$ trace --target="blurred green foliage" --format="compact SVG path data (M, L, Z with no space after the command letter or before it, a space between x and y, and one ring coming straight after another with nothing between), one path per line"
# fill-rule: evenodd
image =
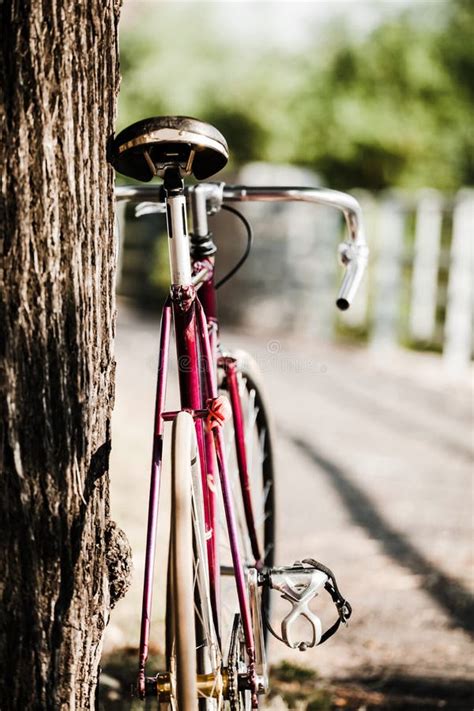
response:
M264 46L244 50L238 44L226 42L225 33L217 33L212 23L213 3L161 2L139 5L124 18L121 29L121 67L123 77L119 105L119 128L146 116L165 114L190 114L215 124L227 137L232 157L231 168L250 160L289 162L309 167L320 173L327 185L344 189L356 186L377 190L393 185L413 188L428 185L449 191L474 182L472 112L474 93L474 3L470 0L450 0L440 3L413 3L413 7L377 26L370 34L357 38L350 30L350 14L341 28L341 22L329 24L311 51ZM229 3L229 24L232 20L233 3Z

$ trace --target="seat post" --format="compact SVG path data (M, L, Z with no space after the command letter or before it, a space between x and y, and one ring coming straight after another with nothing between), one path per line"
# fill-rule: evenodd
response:
M164 172L164 184L166 208L169 255L172 287L189 287L192 283L192 277L189 240L186 211L186 200L184 194L184 184L180 172L179 166L170 166Z

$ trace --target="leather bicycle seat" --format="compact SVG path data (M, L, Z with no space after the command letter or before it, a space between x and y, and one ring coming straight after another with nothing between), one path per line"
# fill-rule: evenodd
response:
M211 125L193 118L181 116L150 117L137 122L122 130L114 139L110 148L110 162L118 172L140 181L148 182L156 175L163 176L166 167L178 166L182 175L193 175L199 180L207 179L219 171L226 165L228 158L228 147L225 139L219 131Z

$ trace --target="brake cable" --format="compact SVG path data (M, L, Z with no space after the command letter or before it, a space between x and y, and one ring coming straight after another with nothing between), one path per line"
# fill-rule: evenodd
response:
M236 209L226 204L222 204L220 209L226 210L237 216L243 223L247 231L247 244L244 252L238 261L230 271L216 283L215 288L217 289L227 282L230 278L234 276L243 265L249 256L253 242L253 230L247 218L240 212Z

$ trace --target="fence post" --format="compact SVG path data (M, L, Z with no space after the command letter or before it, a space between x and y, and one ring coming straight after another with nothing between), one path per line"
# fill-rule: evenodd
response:
M461 371L467 369L471 360L472 340L473 295L472 284L474 268L473 259L474 203L474 191L463 190L458 194L453 215L453 232L450 256L450 265L448 281L447 304L444 334L443 356L445 364L449 371Z
M409 324L410 334L415 341L431 341L435 332L436 320L437 292L443 202L440 194L434 190L426 190L421 193L416 215L415 244L413 266Z
M371 339L371 344L374 348L392 348L397 345L399 324L401 282L404 239L404 228L405 218L401 202L393 195L383 201L379 213L375 268L375 284L373 306L373 327Z

